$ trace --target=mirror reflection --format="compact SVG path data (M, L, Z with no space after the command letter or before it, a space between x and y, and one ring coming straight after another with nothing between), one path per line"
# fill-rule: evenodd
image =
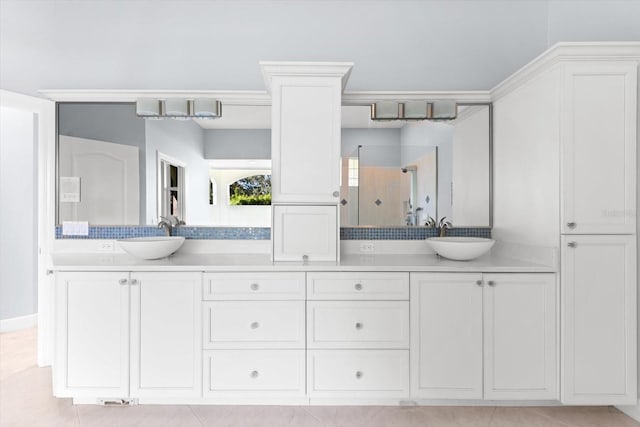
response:
M87 221L93 225L156 225L161 216L176 216L188 225L269 227L271 223L270 194L271 154L270 106L225 105L223 118L213 120L147 120L136 117L134 103L58 103L58 222L74 220ZM437 220L444 216L456 226L490 226L490 107L485 105L459 105L457 120L443 122L370 121L370 106L343 106L341 190L341 226L423 226L431 218Z

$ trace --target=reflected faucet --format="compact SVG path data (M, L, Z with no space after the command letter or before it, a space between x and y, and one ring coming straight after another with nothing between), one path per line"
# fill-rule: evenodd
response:
M158 228L164 229L166 236L172 236L174 228L179 227L177 226L185 225L185 222L174 216L167 217L161 216L158 224Z
M447 230L451 228L452 227L452 223L448 221L446 221L446 217L442 217L438 222L439 234L440 237L445 237L446 235Z

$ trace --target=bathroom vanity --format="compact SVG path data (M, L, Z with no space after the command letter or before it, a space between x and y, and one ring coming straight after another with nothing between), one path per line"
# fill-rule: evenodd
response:
M74 398L76 402L95 403L99 400L137 399L140 403L176 402L325 404L330 403L392 403L440 399L558 400L558 278L551 267L491 257L465 263L429 256L346 256L339 265L274 265L266 255L232 257L197 254L178 254L161 261L137 261L124 254L105 259L98 256L56 255L56 332L55 395Z
M54 394L83 404L125 400L143 403L411 404L538 402L548 404L637 405L637 244L638 70L640 47L639 43L568 43L555 46L488 93L448 94L491 105L482 115L490 118L490 183L486 218L492 218L491 237L499 243L492 253L472 261L446 261L419 245L378 242L385 250L371 252L373 244L341 238L341 206L345 205L340 186L340 107L391 99L415 100L435 94L342 93L351 64L261 63L272 103L273 195L271 239L255 251L238 241L189 242L176 254L163 260L139 261L118 252L102 253L78 242L57 242L60 249L53 254ZM59 100L87 101L88 93L49 93ZM103 99L132 101L132 94L103 95ZM385 239L384 232L374 233L366 240Z

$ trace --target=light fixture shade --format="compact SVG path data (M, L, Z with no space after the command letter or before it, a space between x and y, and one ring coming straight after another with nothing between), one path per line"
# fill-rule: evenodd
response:
M217 118L221 117L222 113L222 106L221 102L215 99L211 98L200 98L193 101L193 110L192 115L199 118Z
M136 115L140 117L160 117L161 113L160 101L158 99L146 98L141 98L136 101Z
M395 101L381 101L375 103L371 105L371 120L393 120L399 118L399 103Z
M455 119L457 116L457 105L455 101L449 100L440 100L433 102L433 106L432 119L449 120Z
M408 101L404 102L404 112L403 119L425 119L429 117L429 110L430 104L425 100L418 100L416 101Z
M189 117L188 102L186 99L174 98L169 98L164 101L165 107L164 115L171 117Z

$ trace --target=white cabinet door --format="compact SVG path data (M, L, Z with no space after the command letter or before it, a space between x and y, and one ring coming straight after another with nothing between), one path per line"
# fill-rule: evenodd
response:
M300 77L278 76L272 78L272 199L274 203L339 203L339 180L341 129L341 103L342 83L341 76L321 77L306 76Z
M277 205L273 206L273 225L272 229L273 241L273 261L336 261L338 256L338 248L339 242L338 237L337 206L298 206Z
M161 272L159 273L132 273L130 283L132 296L131 301L132 330L131 343L131 397L197 397L201 395L202 374L201 363L202 358L201 327L202 272Z
M482 314L482 300L483 296L482 275L478 273L411 273L411 299L410 303L411 319L411 391L413 397L437 399L442 398L467 399L481 399L483 395Z
M494 400L512 399L547 400L557 400L557 353L556 278L554 274L484 274L484 398Z
M587 234L633 234L636 229L636 182L637 64L633 62L624 62L616 64L593 64L567 65L565 71L561 127L562 158L561 163L562 194L561 213L563 233Z
M409 274L394 272L309 272L307 276L307 300L409 300Z
M637 369L636 348L637 336L636 303L636 257L635 236L563 236L561 256L563 315L562 319L563 373L562 401L566 404L600 405L637 404Z
M129 396L129 300L128 273L120 272L67 272L56 274L56 345L54 365L54 392L57 397L74 397L123 398Z

